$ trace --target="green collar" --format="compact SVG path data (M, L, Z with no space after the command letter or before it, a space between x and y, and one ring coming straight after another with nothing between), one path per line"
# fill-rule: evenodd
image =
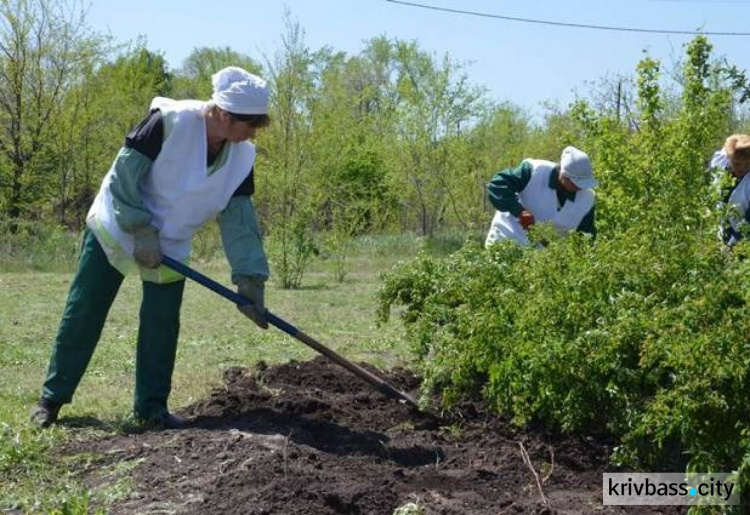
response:
M559 205L561 206L567 201L575 202L576 192L570 192L563 188L559 180L559 175L560 171L559 166L554 168L550 174L548 184L549 188L557 190L556 191Z

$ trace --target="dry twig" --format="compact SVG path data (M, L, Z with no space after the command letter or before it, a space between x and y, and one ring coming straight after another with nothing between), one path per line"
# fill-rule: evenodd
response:
M550 454L551 463L550 464L550 468L548 472L542 479L542 484L545 484L547 481L552 475L554 471L555 463L554 449L550 444L548 447Z
M284 464L284 477L287 478L288 468L288 448L291 438L293 432L293 428L289 434L286 438L282 449Z
M532 473L537 485L543 504L549 504L544 494L539 476L532 464L529 456L522 442L519 441L518 443L520 447L522 458L525 463Z

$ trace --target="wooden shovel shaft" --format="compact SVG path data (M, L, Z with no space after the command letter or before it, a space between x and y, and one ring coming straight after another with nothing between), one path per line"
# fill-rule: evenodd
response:
M266 317L269 324L274 326L296 339L300 341L346 369L366 382L385 395L418 409L418 403L410 396L374 374L346 359L289 323L267 310ZM250 304L251 301L219 283L200 273L186 265L165 255L162 264L183 275L199 283L240 306Z

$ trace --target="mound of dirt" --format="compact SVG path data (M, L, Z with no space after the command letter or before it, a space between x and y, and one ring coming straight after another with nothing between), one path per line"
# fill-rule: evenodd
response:
M501 420L467 404L462 411L462 419L447 424L387 398L339 366L322 359L270 367L261 364L253 370L231 369L225 372L225 387L215 390L209 398L185 409L181 414L193 418L189 428L177 431L158 431L85 442L85 451L104 455L99 465L129 462L139 464L132 470L135 492L113 506L112 514L157 513L270 515L391 514L399 507L413 502L425 514L546 514L685 513L676 507L601 507L602 474L607 468L608 446L586 439L556 439L540 433L518 433ZM420 380L405 370L394 370L386 377L401 390L414 392ZM85 479L92 484L102 484L102 476L91 471Z

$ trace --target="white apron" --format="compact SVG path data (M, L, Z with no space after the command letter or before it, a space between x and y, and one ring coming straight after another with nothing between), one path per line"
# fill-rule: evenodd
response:
M174 121L158 155L151 168L139 185L144 205L152 214L151 225L158 230L163 253L181 262L188 262L193 237L200 227L226 207L233 194L251 170L255 159L255 147L251 142L228 143L226 160L209 175L207 168L207 143L205 119L203 115L205 103L197 101L178 101L157 97L150 107L160 109L164 117ZM114 165L105 177L87 217L87 225L93 231L112 265L125 275L137 267L133 258L134 240L132 235L122 230L116 222L110 187L114 170ZM180 279L180 275L163 266L155 270L141 269L142 279L165 284Z

